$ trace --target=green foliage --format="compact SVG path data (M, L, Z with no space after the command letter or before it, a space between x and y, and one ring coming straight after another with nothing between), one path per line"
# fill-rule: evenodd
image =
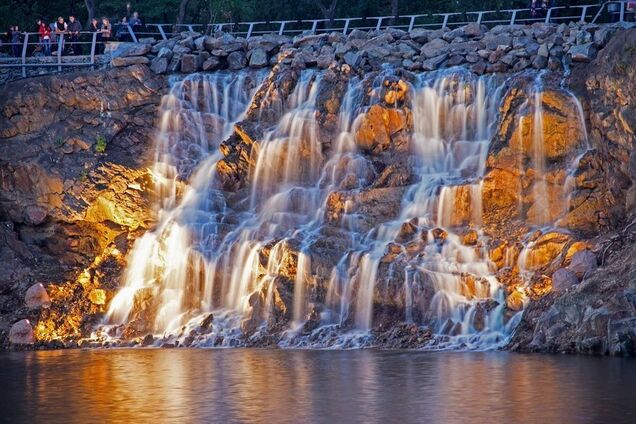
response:
M84 182L87 181L89 172L87 169L83 169L80 174L79 178L80 182Z
M106 149L107 145L107 141L102 135L98 136L96 140L95 151L98 153L104 153Z

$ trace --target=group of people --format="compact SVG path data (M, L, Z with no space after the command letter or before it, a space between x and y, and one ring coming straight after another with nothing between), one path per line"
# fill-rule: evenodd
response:
M55 50L63 54L83 55L83 44L80 40L80 33L85 32L96 33L96 54L103 54L105 49L105 43L114 40L114 36L119 40L124 40L129 34L128 26L133 27L141 26L142 22L137 11L129 17L123 17L116 33L109 18L104 17L100 19L92 18L88 27L84 32L81 22L71 14L66 21L61 15L54 23L48 24L42 18L37 20L37 30L39 41L34 53L38 55L51 56ZM11 46L11 52L14 57L21 57L23 45L22 33L19 27L15 25L10 27L7 33L7 40Z
M548 8L554 7L554 0L530 0L530 13L532 18L545 18L547 13Z

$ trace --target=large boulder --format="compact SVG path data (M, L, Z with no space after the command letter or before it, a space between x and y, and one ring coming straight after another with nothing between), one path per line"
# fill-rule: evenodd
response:
M40 282L31 286L27 291L25 295L25 305L30 309L48 308L51 304L51 300L45 288Z
M412 119L410 111L406 109L386 108L378 104L370 107L361 122L356 132L355 136L356 144L363 150L369 152L379 152L387 149L391 146L391 142L397 134L405 130L409 130L412 124Z
M227 56L227 60L228 66L230 70L239 70L244 68L247 64L247 60L245 54L241 51L233 51Z
M26 318L15 323L11 328L9 334L9 342L16 345L31 345L35 343L35 338L33 328L31 324Z
M449 43L439 38L431 41L422 46L420 52L423 56L427 58L427 59L440 56L448 53L449 49Z
M268 62L267 53L264 49L259 47L254 49L249 52L249 66L253 68L259 68L267 66Z

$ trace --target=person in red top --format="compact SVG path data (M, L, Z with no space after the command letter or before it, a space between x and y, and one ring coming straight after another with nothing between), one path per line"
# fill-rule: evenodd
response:
M42 19L38 19L37 23L38 27L38 31L42 48L45 56L51 56L51 31L49 27Z

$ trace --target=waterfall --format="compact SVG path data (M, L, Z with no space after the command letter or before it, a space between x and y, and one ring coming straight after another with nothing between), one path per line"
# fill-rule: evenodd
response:
M403 322L431 329L430 349L459 348L479 349L499 347L507 340L520 316L506 314L504 289L497 280L486 248L488 241L483 232L482 189L489 146L495 131L504 85L494 76L477 77L461 69L422 74L408 82L409 97L403 100L413 118L403 157L411 180L376 190L373 185L380 172L376 160L356 146L356 137L370 108L381 103L382 82L397 78L389 68L370 81L351 76L340 98L333 139L325 140L317 117L321 91L329 82L322 71L302 70L286 99L278 99L271 88L258 89L265 75L247 73L196 75L175 82L162 102L153 175L159 199L157 228L138 239L130 253L122 287L111 302L106 319L110 333L120 336L131 328L171 337L191 337L198 346L236 346L251 338L281 333L280 346L349 347L372 345L374 330L385 322ZM266 126L250 154L246 188L232 194L220 190L215 164L222 158L221 143L233 134L235 124L244 119L258 92L280 106L280 119ZM356 209L359 199L394 196L397 210L390 219L380 214L377 223ZM541 140L536 140L533 156L541 175ZM541 109L535 106L535 136L542 132ZM202 316L215 316L205 333L201 328ZM334 199L342 202L342 211L331 216ZM465 231L474 232L475 243L464 243ZM543 102L538 89L534 104Z

